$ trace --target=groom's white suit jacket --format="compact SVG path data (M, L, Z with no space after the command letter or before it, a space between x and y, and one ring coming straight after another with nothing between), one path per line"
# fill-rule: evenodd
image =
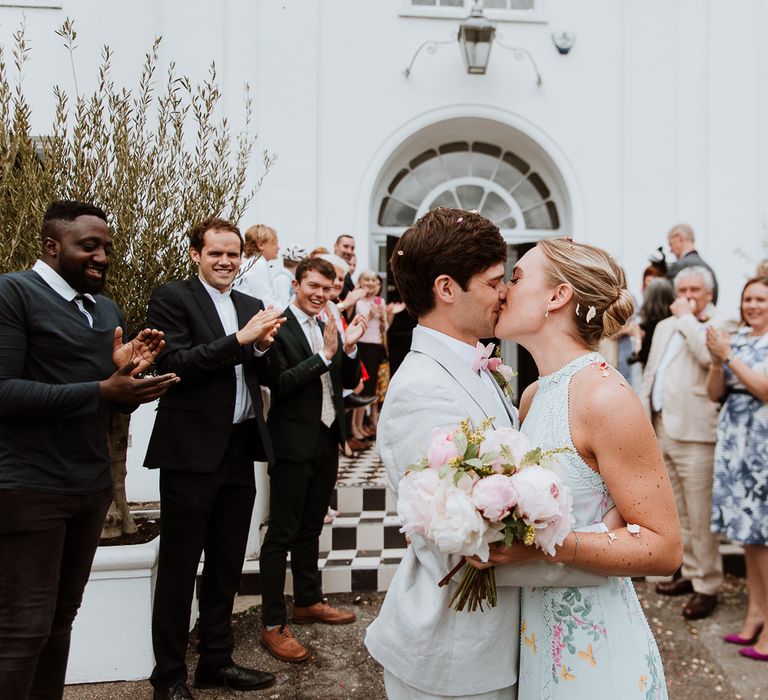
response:
M523 565L497 567L498 605L482 612L456 612L448 607L448 600L457 583L439 589L437 582L458 563L458 556L441 554L435 546L420 536L415 534L391 583L378 618L368 627L365 643L371 655L391 673L421 691L437 695L452 696L477 694L514 685L517 677L519 634L519 586L578 586L602 584L606 579L582 571L567 573L561 565L538 562ZM507 414L498 416L500 405L485 383L462 358L436 337L418 326L413 333L411 351L392 378L378 425L377 445L395 496L399 482L408 466L419 461L426 454L433 428L456 426L468 416L476 427L484 418L495 417L495 426L517 426L517 411L503 398Z

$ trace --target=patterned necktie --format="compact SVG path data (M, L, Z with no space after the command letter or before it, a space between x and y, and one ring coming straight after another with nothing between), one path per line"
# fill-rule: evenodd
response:
M321 375L321 379L323 391L323 396L321 414L321 420L323 424L330 428L334 421L336 413L333 403L331 388L330 373L327 371ZM322 335L316 319L311 316L308 321L313 352L322 353L323 349Z
M85 304L88 300L85 296L81 294L77 294L72 301L75 305L78 310L85 316L90 326L93 327L93 320L92 316L87 309Z

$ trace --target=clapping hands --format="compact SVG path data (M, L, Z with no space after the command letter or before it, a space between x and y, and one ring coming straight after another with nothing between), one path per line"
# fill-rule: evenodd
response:
M352 353L355 349L357 343L367 329L368 321L364 316L358 314L347 327L345 337L344 351L348 354Z
M272 344L282 324L286 321L286 317L282 316L282 311L270 307L260 311L256 314L236 333L236 337L240 345L244 345L254 344L261 351L267 350Z
M135 338L127 343L123 343L123 328L117 327L114 334L112 358L116 367L122 368L130 363L136 362L131 371L131 376L136 376L145 372L155 361L165 344L163 339L164 333L158 330L146 328L138 333Z
M713 360L722 363L728 358L731 352L731 342L730 335L711 326L706 328L706 341L707 347Z

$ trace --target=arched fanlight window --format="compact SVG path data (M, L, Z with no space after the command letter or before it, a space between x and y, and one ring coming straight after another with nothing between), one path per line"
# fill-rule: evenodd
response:
M544 179L521 157L496 145L480 142L455 141L424 151L414 158L393 177L380 203L377 222L381 228L409 227L422 214L439 207L455 207L468 210L477 210L496 224L503 231L518 234L526 230L554 231L560 228L558 208Z

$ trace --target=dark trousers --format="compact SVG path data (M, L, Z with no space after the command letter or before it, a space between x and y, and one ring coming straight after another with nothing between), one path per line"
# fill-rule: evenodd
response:
M89 495L66 495L26 491L0 490L0 698L54 700L62 697L69 651L72 624L80 605L112 494L110 487Z
M308 606L321 601L322 595L318 573L319 538L336 481L338 469L338 442L335 431L323 428L318 446L312 458L301 462L278 460L270 470L270 515L268 528L260 553L263 611L263 622L265 626L283 625L287 622L284 594L287 554L290 550L295 606Z
M255 494L255 486L252 450L248 448L249 433L256 430L254 420L233 428L226 452L216 470L208 474L160 469L161 528L158 570L153 609L152 632L156 665L151 676L151 684L157 688L166 688L187 680L186 656L189 625L196 574L202 551L205 558L199 593L198 668L214 670L231 663L234 644L231 622L233 602L239 586Z

